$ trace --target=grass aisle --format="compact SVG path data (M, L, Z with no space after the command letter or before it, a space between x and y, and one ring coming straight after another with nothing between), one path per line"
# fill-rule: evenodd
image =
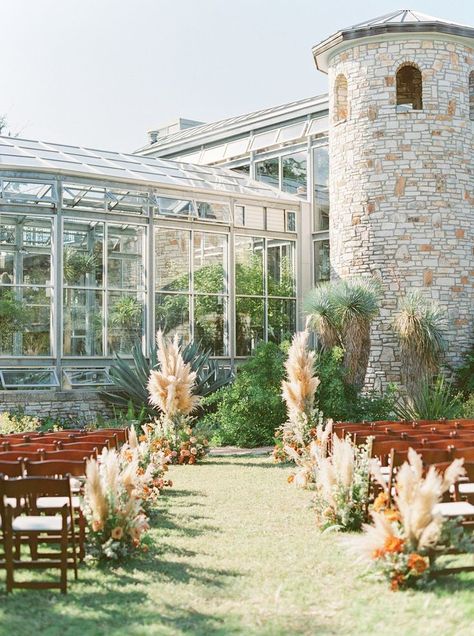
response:
M310 495L286 484L288 469L274 464L267 457L224 457L210 459L201 465L171 468L170 475L176 485L161 499L159 528L153 531L157 547L148 554L114 570L81 568L79 582L71 584L67 597L47 592L18 592L7 598L3 591L3 575L0 575L0 636L39 634L43 636L100 635L165 635L186 634L201 635L234 634L279 636L299 634L424 635L461 636L471 634L474 617L474 574L444 580L434 592L390 593L384 585L360 579L360 566L354 565L340 544L341 538L336 535L320 536L314 526L314 516L308 506Z

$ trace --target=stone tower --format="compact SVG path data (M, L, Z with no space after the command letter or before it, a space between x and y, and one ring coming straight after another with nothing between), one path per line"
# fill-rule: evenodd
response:
M426 297L437 300L446 310L449 318L448 361L455 364L473 339L474 279L473 230L474 210L473 145L474 107L474 28L443 21L411 11L403 10L341 31L313 48L317 68L329 74L330 118L329 144L330 162L330 229L331 277L375 275L383 282L384 298L380 317L375 323L372 335L372 351L366 383L375 386L399 380L400 364L398 345L390 326L400 298L410 289L420 289Z

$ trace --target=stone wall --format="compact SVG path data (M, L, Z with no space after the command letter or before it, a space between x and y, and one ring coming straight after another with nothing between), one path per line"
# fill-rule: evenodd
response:
M411 288L421 289L427 297L437 300L448 312L448 361L455 364L472 341L472 323L474 268L473 233L474 186L472 172L473 130L469 115L469 75L474 66L474 51L467 44L433 34L432 38L399 35L377 41L364 41L334 55L330 63L330 130L329 134L331 215L330 220L332 278L371 274L383 281L384 299L380 317L375 323L372 336L373 346L366 383L378 385L400 380L400 361L398 344L390 327L400 298ZM396 73L401 64L414 62L423 73L423 110L402 113L396 106ZM348 80L348 116L346 121L335 122L334 86L336 78L342 72Z
M49 417L58 418L66 418L74 423L83 424L93 422L98 416L105 417L112 417L112 412L109 406L102 400L96 391L65 391L33 390L27 391L19 390L17 391L0 391L0 412L9 411L16 411L20 409L29 415L33 415L43 418Z

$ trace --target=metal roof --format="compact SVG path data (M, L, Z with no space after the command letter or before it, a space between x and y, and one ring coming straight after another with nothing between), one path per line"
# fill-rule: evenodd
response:
M89 148L10 137L0 136L0 177L2 170L15 171L28 171L95 178L146 185L158 188L177 188L186 191L195 191L223 193L231 196L254 197L300 203L299 199L261 182L253 180L245 175L228 169L193 165L193 164Z
M418 33L435 32L463 37L470 39L474 38L474 27L439 18L408 9L402 9L344 28L313 47L313 55L317 68L327 73L329 52L338 45L344 42L366 37L391 33Z
M306 116L314 112L328 110L328 95L323 94L256 111L217 121L188 128L157 140L155 143L147 145L136 152L142 154L149 154L156 150L168 148L178 150L216 141L222 140L224 135L228 137L242 135L250 131L300 117Z

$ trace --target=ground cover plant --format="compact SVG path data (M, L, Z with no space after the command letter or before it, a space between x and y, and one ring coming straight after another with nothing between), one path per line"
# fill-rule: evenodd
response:
M241 634L248 636L324 635L391 636L398 634L470 636L474 616L474 573L448 577L431 590L402 592L394 596L385 583L361 577L362 568L354 563L339 535L318 533L314 528L314 511L308 506L313 493L288 487L286 481L291 469L266 457L247 456L211 458L196 466L171 467L170 472L175 487L164 492L157 502L155 526L150 529L151 544L148 553L137 552L126 563L92 568L80 567L78 582L73 583L67 596L47 591L18 591L7 597L4 591L4 571L0 571L0 635L39 633L43 636L142 636L218 635Z

